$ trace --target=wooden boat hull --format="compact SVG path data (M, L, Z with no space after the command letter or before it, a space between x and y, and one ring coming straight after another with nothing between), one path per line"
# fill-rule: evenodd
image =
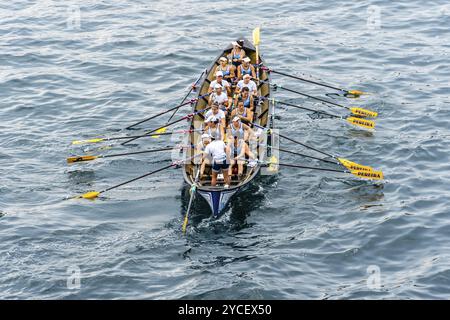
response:
M252 168L245 178L238 185L232 185L228 188L197 185L197 191L206 201L210 206L213 217L219 217L224 211L227 205L235 194L241 191L260 172L261 167L259 164ZM259 125L266 128L273 128L273 106L270 102L270 78L269 74L261 69L260 74L261 81L258 87L259 96L264 97L261 103L256 109L258 112L254 122ZM211 81L215 79L214 71L219 62L220 57L225 56L233 49L230 44L213 62L208 69L207 76L200 87L199 96L200 97L207 93ZM194 182L194 171L195 165L192 161L184 166L183 175L186 183L190 185ZM253 44L246 39L243 39L244 44L243 48L251 59L252 64L256 64L256 50ZM190 129L198 129L200 125L204 123L204 118L203 114L197 114L191 121ZM192 145L196 145L202 134L195 130L189 137L188 142ZM201 110L207 107L207 99L199 99L193 108L193 112ZM258 157L260 161L265 161L268 156L268 149L264 146L264 150L258 150ZM194 156L194 151L186 152L186 157ZM267 144L271 145L271 137L268 137ZM258 61L263 62L261 56Z

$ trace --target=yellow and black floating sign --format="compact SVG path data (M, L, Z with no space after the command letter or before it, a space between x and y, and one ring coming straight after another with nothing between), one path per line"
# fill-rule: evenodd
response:
M368 171L366 172L374 171L372 167L368 166L361 165L357 163L353 162L343 158L338 158L338 161L342 163L345 167L352 171Z
M366 179L377 180L383 180L384 178L383 173L380 171L369 171L371 172L365 171L351 171L352 174L360 178Z
M350 108L350 110L352 113L352 114L365 117L369 117L376 118L378 114L377 112L361 108L357 107L354 107Z
M375 122L370 120L363 119L354 117L348 117L346 120L351 124L361 127L369 129L374 129L375 127Z

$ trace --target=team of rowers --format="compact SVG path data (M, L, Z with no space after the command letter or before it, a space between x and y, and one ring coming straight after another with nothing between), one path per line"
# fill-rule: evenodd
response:
M224 187L228 189L233 171L233 166L237 163L237 175L239 180L243 175L246 158L250 159L249 166L255 166L255 156L249 147L249 142L255 140L255 133L247 123L253 122L256 101L258 101L257 86L253 79L257 80L254 67L242 48L242 43L233 42L233 48L228 57L223 57L219 59L220 64L215 69L215 80L211 81L208 92L209 96L208 105L212 108L205 113L205 121L201 138L196 147L197 151L203 153L199 174L204 175L206 165L212 165L212 175L211 186L216 186L218 173L222 171L225 183Z

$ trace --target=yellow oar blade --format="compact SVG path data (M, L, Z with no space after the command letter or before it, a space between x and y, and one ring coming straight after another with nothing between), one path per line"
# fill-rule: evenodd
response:
M166 127L159 129L156 131L154 132L157 133L165 133L167 131L167 127ZM158 138L161 136L157 135L153 135L150 137L154 138Z
M338 161L348 169L352 171L363 171L370 172L375 170L372 167L368 166L361 165L357 163L353 162L343 158L338 158Z
M72 144L76 145L83 144L92 143L96 143L104 141L104 139L102 138L94 138L96 139L82 140L73 141Z
M363 179L376 180L383 180L384 178L382 171L372 171L368 172L366 171L362 171L354 170L356 171L351 171L352 174L358 177Z
M185 235L186 231L188 222L188 216L187 213L184 219L184 221L182 227L182 231Z
M375 127L375 122L370 120L363 119L354 117L349 117L345 119L351 124L361 127L369 129L374 129Z
M378 113L374 111L369 110L357 107L353 107L349 109L351 110L352 114L365 117L369 117L376 118L378 115Z
M95 191L91 191L77 197L78 198L82 198L91 200L97 198L99 196L100 192Z
M351 90L347 91L347 93L352 95L357 96L368 94L368 93L357 90Z
M89 156L79 156L71 157L67 158L67 163L73 163L77 162L90 161L98 158L98 156L91 156L87 155Z
M258 27L253 30L253 44L256 45L254 46L259 45L260 41L260 27Z
M268 171L272 172L276 172L277 170L278 159L274 156L272 156L269 160L269 162Z

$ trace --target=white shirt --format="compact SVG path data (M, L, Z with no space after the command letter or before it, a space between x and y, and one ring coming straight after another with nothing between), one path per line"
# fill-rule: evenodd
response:
M255 82L251 80L250 80L248 84L246 84L245 85L244 80L240 80L237 85L237 86L241 91L243 87L248 87L250 91L250 93L255 92L256 92L257 88L257 86Z
M211 97L213 103L218 101L219 105L226 105L228 102L228 98L227 94L223 91L222 92L220 95L218 95L215 93L212 94Z
M211 116L213 115L220 120L225 119L225 115L224 111L223 111L219 109L217 113L218 114L213 114L213 111L212 110L208 110L205 115L205 119L207 119Z
M222 80L221 86L222 85L223 92L226 92L226 88L231 86L230 85L227 80ZM217 80L213 80L210 84L209 88L215 89L214 88L217 83Z
M225 161L227 157L225 150L226 146L224 142L221 140L213 140L211 143L206 146L205 150L204 150L206 154L210 155L213 159L214 161L219 162Z

